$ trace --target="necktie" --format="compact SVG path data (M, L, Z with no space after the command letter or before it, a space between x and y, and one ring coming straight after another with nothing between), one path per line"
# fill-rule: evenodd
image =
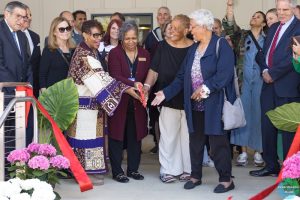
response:
M273 55L275 51L276 46L279 36L280 31L282 27L285 24L281 23L278 28L274 36L270 49L268 59L268 64L269 68L271 68L273 63L272 64L273 60Z
M27 46L26 44L27 49L26 47L27 52L29 59L31 56L31 52L29 43L29 39L27 37L26 40L27 38L26 42Z
M19 44L18 45L17 39L16 32L13 31L12 34L17 47L21 55L21 50Z

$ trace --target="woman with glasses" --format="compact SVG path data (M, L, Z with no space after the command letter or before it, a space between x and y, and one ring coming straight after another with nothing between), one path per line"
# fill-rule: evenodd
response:
M147 134L147 113L141 102L140 94L137 90L129 94L123 94L120 104L115 111L113 116L109 117L108 121L109 155L112 171L113 179L122 183L126 183L129 181L128 177L138 180L142 180L145 178L138 171L141 155L141 141ZM119 38L122 43L110 51L108 58L108 70L111 76L125 84L137 89L145 81L150 64L150 57L148 52L142 48L138 46L138 27L134 21L129 21L123 23L119 31ZM127 177L122 168L123 149L125 146L127 150Z
M41 59L40 64L40 70L39 74L40 90L42 92L47 88L52 85L66 78L68 74L69 68L70 63L75 45L72 39L71 34L72 29L69 23L66 19L61 17L56 17L52 22L50 28L48 39L48 44L43 50Z
M259 65L255 62L255 57L258 51L258 48L262 48L265 38L265 34L267 27L266 16L261 10L254 13L250 20L250 30L242 30L235 22L233 10L233 0L227 0L227 11L226 16L223 20L223 26L227 36L229 35L233 44L235 53L237 58L237 68L240 81L242 80L241 97L246 119L247 126L231 131L231 143L237 145L242 146L242 153L237 157L236 164L238 166L246 166L248 162L247 146L248 147L255 151L254 156L254 166L262 166L264 163L263 159L261 155L262 149L261 122L260 95L263 82Z
M89 20L82 23L82 30L84 41L79 44L76 49L72 58L69 73L69 77L73 78L78 90L79 98L79 108L76 119L67 132L68 132L68 140L70 144L82 165L88 174L92 174L97 176L91 176L94 183L99 185L104 183L102 174L107 172L107 165L105 157L105 148L104 125L106 116L105 113L109 116L113 115L120 101L123 92L134 92L134 89L110 77L107 72L104 71L98 50L102 36L103 29L101 24L95 20Z

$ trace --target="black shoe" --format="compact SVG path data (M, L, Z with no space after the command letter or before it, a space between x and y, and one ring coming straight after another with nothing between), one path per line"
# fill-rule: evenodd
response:
M272 176L278 176L279 172L279 170L270 170L265 167L259 170L254 170L249 172L250 175L256 177Z
M138 172L129 172L131 173L127 173L127 176L132 178L136 180L143 180L144 178L145 177Z
M123 173L122 173L118 174L118 175L113 177L113 179L117 181L117 182L124 183L130 182L129 181L128 177L126 177Z
M155 154L157 154L158 150L158 145L155 145L150 151L150 153Z
M192 189L196 187L197 186L198 186L202 184L201 180L198 180L198 181L194 183L194 182L190 180L191 181L186 182L184 185L184 189Z
M222 184L218 184L214 190L214 193L224 193L234 189L235 187L234 183L232 181L231 183L226 189L225 186Z

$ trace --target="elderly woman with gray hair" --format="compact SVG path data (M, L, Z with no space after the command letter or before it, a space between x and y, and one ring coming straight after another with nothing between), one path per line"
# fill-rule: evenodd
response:
M127 94L123 94L119 105L115 111L113 116L108 118L108 128L109 132L108 136L109 148L109 155L113 177L117 182L125 183L129 181L128 177L138 180L143 180L144 178L138 171L140 162L141 144L141 140L147 135L147 117L146 110L141 103L139 94L134 91ZM119 38L121 42L118 46L110 51L108 58L108 70L110 75L117 80L134 88L145 81L150 64L150 56L148 52L142 48L138 47L138 27L134 21L128 21L123 23L119 31ZM121 166L123 149L125 145L127 148L127 175L126 177Z
M219 175L219 183L214 190L215 193L223 193L228 191L234 189L234 184L231 178L231 172L232 168L231 161L230 145L226 133L223 129L222 115L222 111L224 100L224 94L225 92L229 101L234 101L235 97L233 80L234 76L234 57L233 52L226 40L213 34L212 29L214 22L214 18L211 12L205 9L201 9L191 13L190 29L195 41L199 41L191 46L174 81L167 87L156 93L156 98L152 101L152 105L159 105L163 100L167 101L175 96L183 87L184 91L184 107L187 119L187 123L189 132L191 164L192 171L190 181L186 182L184 186L185 189L191 189L202 184L202 164L205 141L205 135L208 135L210 146L210 154L214 162Z

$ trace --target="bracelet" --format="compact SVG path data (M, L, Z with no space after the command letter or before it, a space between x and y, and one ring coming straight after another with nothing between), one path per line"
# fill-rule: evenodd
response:
M144 86L149 88L150 89L151 88L150 84L144 83Z

